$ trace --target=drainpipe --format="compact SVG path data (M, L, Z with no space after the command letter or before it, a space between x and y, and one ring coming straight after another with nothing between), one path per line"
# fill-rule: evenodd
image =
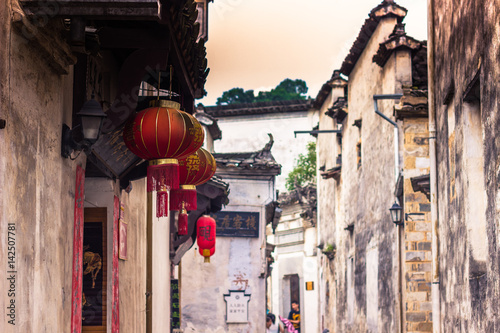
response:
M397 123L391 120L378 110L378 100L386 100L390 99L397 100L401 99L402 94L387 94L383 95L373 95L375 113L390 123L394 126L394 145L395 167L395 180L397 184L399 174L399 144L398 127Z
M431 246L432 252L431 290L432 300L432 311L433 333L439 333L441 326L440 303L439 257L438 210L437 181L437 166L436 143L436 121L435 100L434 95L435 89L434 44L435 46L434 22L434 0L428 0L428 46L427 50L428 58L428 106L429 128L429 143L430 165L431 224L432 232Z
M402 94L386 94L384 95L373 95L375 113L390 123L394 126L394 139L395 177L395 181L397 185L399 174L399 131L397 123L386 116L378 110L378 100L397 100L402 98ZM401 228L398 227L396 237L396 247L398 256L398 271L397 275L398 293L397 302L398 324L398 333L404 332L403 323L403 311L402 288L402 274L401 270L403 266L402 264L401 249Z

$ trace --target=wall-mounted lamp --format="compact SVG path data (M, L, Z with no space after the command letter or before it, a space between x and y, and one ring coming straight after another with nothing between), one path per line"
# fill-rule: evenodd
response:
M401 219L402 215L402 208L396 201L389 210L390 210L391 218L393 223L397 225L403 224L402 223Z
M76 115L81 117L81 125L75 126L72 130L67 125L63 124L62 133L61 155L66 158L70 158L73 151L78 150L89 150L92 145L98 140L103 120L106 116L102 109L101 105L94 98L84 103L83 107ZM74 138L75 130L80 127L83 134L83 139L77 142Z

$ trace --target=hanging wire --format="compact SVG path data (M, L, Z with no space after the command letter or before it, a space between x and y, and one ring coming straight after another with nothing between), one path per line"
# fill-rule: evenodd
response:
M157 98L158 102L160 98L160 93L161 77L161 71L158 71L158 81Z
M170 73L169 82L170 80L169 84L170 98L171 100L172 98L172 91L173 75L173 67L174 66L170 65Z

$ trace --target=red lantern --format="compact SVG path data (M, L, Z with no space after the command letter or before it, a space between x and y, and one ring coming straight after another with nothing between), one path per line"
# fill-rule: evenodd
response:
M210 216L204 215L198 219L197 224L197 243L203 256L205 257L205 262L210 262L210 249L214 248L215 252L216 232L216 224L214 219Z
M157 217L166 216L168 211L166 194L167 190L179 188L178 167L177 159L188 156L199 149L203 145L204 133L203 128L195 118L187 113L179 110L179 103L172 101L159 100L154 102L156 105L139 112L134 119L127 123L123 132L123 139L128 149L139 157L150 161L147 172L147 192L158 191Z
M188 231L187 228L187 218L183 216L186 215L188 210L197 210L197 198L196 185L200 185L206 182L215 174L216 168L216 162L214 158L209 152L202 148L200 148L196 153L179 160L179 175L180 189L172 190L170 200L170 205L171 209L176 209L180 210L178 222L178 235L186 235Z
M210 262L210 258L215 252L215 246L210 249L210 250L198 248L200 254L201 255L205 258L204 262L208 263Z

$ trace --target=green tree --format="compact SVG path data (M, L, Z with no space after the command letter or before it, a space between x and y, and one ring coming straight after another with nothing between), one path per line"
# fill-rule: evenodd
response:
M217 105L228 104L247 103L251 103L255 101L255 96L253 90L249 90L245 91L244 89L240 88L233 88L228 91L225 91L222 96L218 98L216 103Z
M306 94L308 90L307 86L305 81L298 79L294 80L286 79L281 82L273 89L267 92L260 92L256 99L258 101L273 101L296 100L302 100L306 98Z
M296 184L300 186L304 186L310 183L316 183L316 142L309 142L307 146L307 154L299 154L298 158L296 161L296 165L292 171L287 176L285 185L288 191L291 191L295 189Z
M281 82L273 89L269 91L261 91L256 97L253 90L245 90L241 88L233 88L228 91L224 92L222 96L218 98L216 104L219 105L228 104L247 103L271 101L279 101L305 99L308 88L305 81L299 79L293 80L287 78Z

